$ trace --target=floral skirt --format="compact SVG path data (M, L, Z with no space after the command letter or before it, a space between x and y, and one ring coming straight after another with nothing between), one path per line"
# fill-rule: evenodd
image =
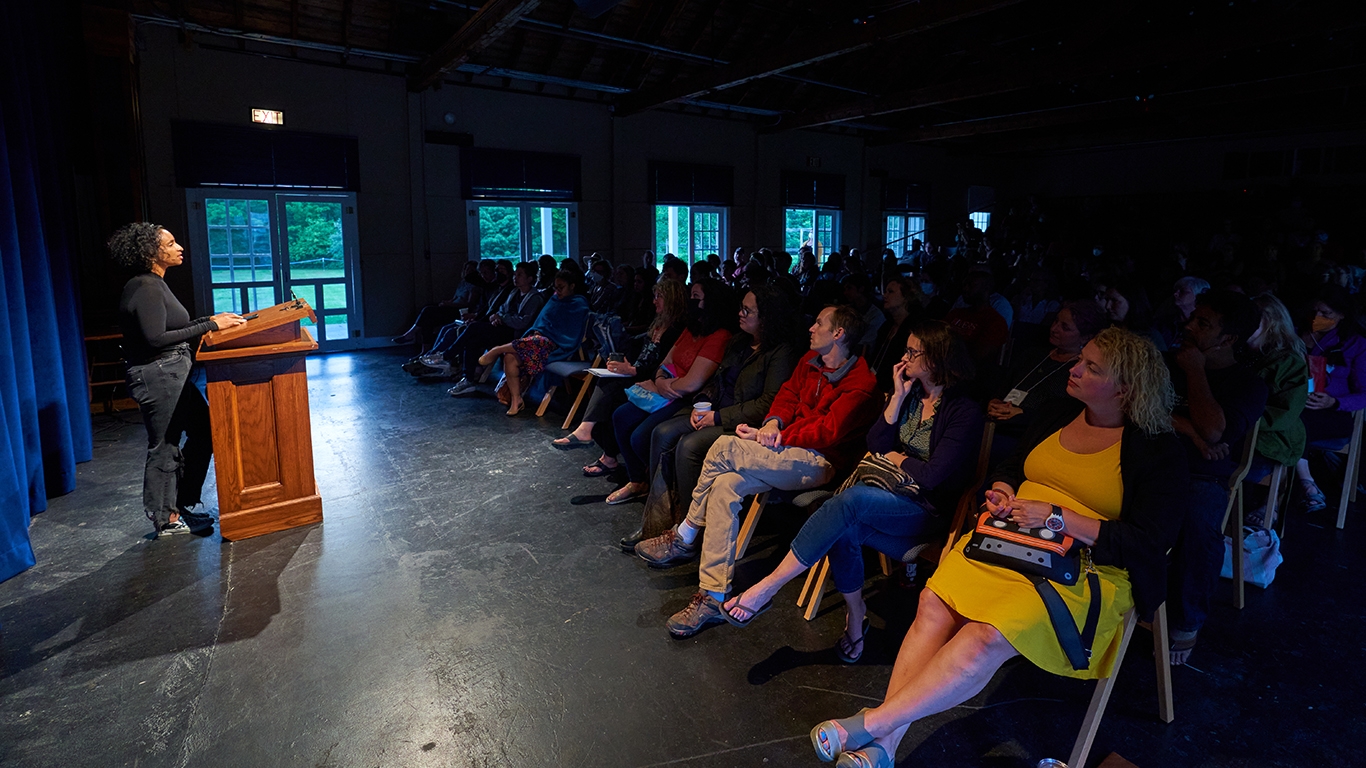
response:
M522 376L534 376L540 374L544 369L550 352L557 348L556 344L547 337L537 335L515 339L512 343L513 351L520 363L520 372Z

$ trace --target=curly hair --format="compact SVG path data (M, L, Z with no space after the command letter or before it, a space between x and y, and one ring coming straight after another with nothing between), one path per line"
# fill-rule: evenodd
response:
M1121 400L1121 408L1128 421L1149 435L1172 431L1171 411L1175 397L1169 371L1160 353L1151 340L1122 328L1112 327L1100 331L1092 341L1103 356L1110 370L1110 375L1124 390Z
M800 303L791 292L777 285L767 284L752 287L747 293L753 293L758 310L760 352L764 352L784 343L793 343L798 349L802 347L801 338L804 334L803 322L799 310ZM748 336L744 334L736 334L733 338L738 343L747 343Z
M687 289L681 280L669 278L660 280L654 284L653 292L663 299L663 311L657 314L648 329L650 333L666 330L684 320L687 310Z
M108 249L113 261L122 268L137 272L150 272L161 247L160 235L164 228L159 225L147 222L134 222L121 227L113 233L107 242Z

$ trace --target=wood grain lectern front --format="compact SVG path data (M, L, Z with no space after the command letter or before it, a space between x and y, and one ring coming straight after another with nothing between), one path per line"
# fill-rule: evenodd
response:
M319 346L300 322L305 317L317 323L312 307L300 299L249 313L247 323L228 329L204 334L196 358L205 365L219 503L219 528L224 539L234 541L322 521L322 504L314 473L305 356Z

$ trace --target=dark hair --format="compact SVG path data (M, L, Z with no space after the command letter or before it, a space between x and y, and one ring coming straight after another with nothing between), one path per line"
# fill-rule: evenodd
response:
M514 267L514 273L520 271L528 274L528 275L533 281L537 278L539 266L536 262L528 261L520 262Z
M1211 290L1197 296L1197 306L1204 306L1220 316L1221 334L1235 336L1235 347L1241 347L1260 324L1261 313L1258 307L1243 294L1227 290Z
M800 301L792 292L778 285L772 284L764 284L751 287L746 293L754 294L758 310L759 334L759 352L765 352L784 343L796 343L802 332L802 318L799 311Z
M1351 294L1345 289L1339 286L1330 284L1325 286L1316 297L1316 301L1325 304L1334 311L1343 316L1337 327L1337 334L1340 340L1344 341L1362 335L1361 329L1356 319L1356 305Z
M714 278L705 278L694 283L703 287L703 316L700 323L689 317L688 330L696 337L700 338L721 329L736 330L738 321L738 308L739 300L733 288Z
M547 254L542 254L537 260L539 269L548 273L552 274L558 270L557 261L554 256Z
M583 284L583 277L581 273L566 269L562 269L556 273L555 279L558 281L563 281L574 289L575 294L579 292Z
M973 379L975 375L975 366L970 352L964 340L946 322L935 320L923 320L912 325L908 335L914 335L921 343L932 381L947 388Z
M1115 324L1141 335L1146 334L1153 326L1153 310L1145 290L1135 281L1127 281L1117 275L1110 275L1101 280L1106 289L1114 290L1124 297L1128 304L1129 308L1124 320Z
M569 271L582 276L583 272L582 265L575 260L570 258L565 258L562 263L559 271L556 273L558 277L559 272Z
M112 234L107 243L112 260L121 267L135 272L150 272L161 246L160 235L164 228L159 225L147 222L134 222L121 227Z
M686 281L689 276L689 268L686 263L676 257L666 258L661 269L661 273L668 271L674 272L677 277Z
M832 309L831 322L833 329L844 329L845 348L851 352L858 344L866 329L866 323L858 312L848 305L827 305L826 309Z
M1107 313L1095 300L1074 300L1064 302L1062 308L1070 311L1073 322L1083 340L1088 340L1095 337L1099 332L1112 324Z
M860 293L866 293L871 290L871 282L866 275L860 272L848 275L842 279L840 284L842 288L854 288Z

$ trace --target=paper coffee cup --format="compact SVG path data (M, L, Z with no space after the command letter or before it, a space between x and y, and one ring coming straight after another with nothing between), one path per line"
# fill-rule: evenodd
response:
M704 413L712 411L712 403L708 402L699 402L694 404L693 409L693 413Z

